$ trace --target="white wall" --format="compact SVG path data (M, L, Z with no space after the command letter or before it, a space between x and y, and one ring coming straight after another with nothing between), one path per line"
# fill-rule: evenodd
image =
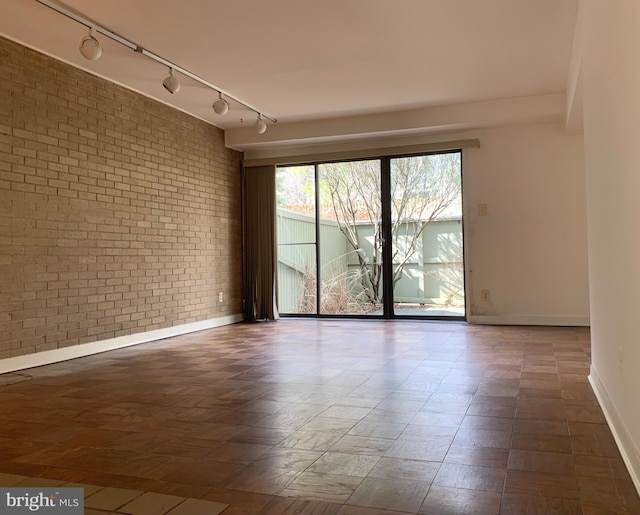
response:
M246 158L255 159L268 158L276 160L278 156L313 154L407 145L415 145L478 138L481 147L463 149L466 287L470 301L469 320L476 323L561 325L589 325L589 305L583 136L566 134L563 120L557 122L510 125L506 127L443 134L303 147L273 147L244 153ZM477 216L478 203L488 204L488 216ZM480 302L481 289L490 289L490 302Z
M555 123L475 131L472 135L480 140L480 148L465 150L463 165L464 183L466 250L468 277L467 292L471 302L471 321L480 322L544 324L559 325L588 325L589 307L585 191L582 136L566 136L562 123ZM477 206L480 202L488 205L488 216L478 217ZM480 302L480 289L490 289L490 302Z
M638 293L640 289L640 164L638 151L640 142L640 3L636 0L583 0L582 5L584 47L574 50L582 53L585 156L587 191L592 333L592 364L591 379L638 488L640 475L640 327L638 320Z

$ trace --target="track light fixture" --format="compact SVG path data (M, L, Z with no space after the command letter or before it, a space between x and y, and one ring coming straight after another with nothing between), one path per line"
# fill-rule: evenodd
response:
M79 48L80 52L84 58L91 61L96 60L102 55L102 48L99 41L95 38L94 33L94 28L89 28L89 34L82 39Z
M180 83L177 77L173 76L173 68L169 67L169 76L166 77L163 82L163 86L169 93L173 94L178 92L180 88Z
M224 115L228 112L229 108L229 106L228 102L224 99L223 100L222 94L223 93L219 92L219 96L217 100L213 103L213 109L216 114L220 115Z
M256 124L256 131L258 134L262 134L266 132L267 128L267 124L266 123L262 118L262 114L258 112L258 118Z
M58 0L35 0L40 4L84 26L89 28L89 34L83 38L80 44L80 52L87 60L97 60L102 54L102 48L99 41L95 37L93 33L97 32L113 41L126 47L133 51L169 68L169 76L164 79L163 84L164 88L172 94L178 92L180 85L178 78L173 76L174 71L218 93L218 97L212 106L215 113L222 116L229 111L229 100L257 114L256 130L261 135L268 129L264 118L276 124L278 120L261 112L257 108L225 91L216 85L201 77L144 48L130 40L98 24L76 11L65 6Z

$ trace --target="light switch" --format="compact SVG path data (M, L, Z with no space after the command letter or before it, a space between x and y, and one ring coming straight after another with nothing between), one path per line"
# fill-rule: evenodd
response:
M488 212L487 204L478 204L478 215L481 216L485 216L489 213Z

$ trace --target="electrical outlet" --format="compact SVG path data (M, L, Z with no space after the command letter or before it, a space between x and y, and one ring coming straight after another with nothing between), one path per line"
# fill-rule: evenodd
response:
M222 303L224 299L223 292L219 292L218 297L219 303Z
M488 213L488 209L487 204L483 204L485 203L481 204L478 204L478 215L481 216L486 216Z
M480 300L483 302L489 302L490 300L490 290L486 289L480 291Z

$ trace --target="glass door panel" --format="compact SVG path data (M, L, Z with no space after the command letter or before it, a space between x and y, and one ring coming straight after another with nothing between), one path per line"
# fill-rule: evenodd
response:
M278 260L278 306L281 314L317 314L316 257L316 221L315 166L310 166L279 167L276 171L277 224Z
M396 316L464 316L464 283L461 176L461 152L395 158L390 159L391 226L393 299L393 311Z
M383 316L383 284L381 184L380 177L380 160L359 161L319 164L318 169L320 300L320 314L342 314Z
M372 316L377 317L465 317L461 174L461 153L457 151L437 154L284 167L277 168L278 291L280 312L284 314ZM384 296L385 290L394 294Z

